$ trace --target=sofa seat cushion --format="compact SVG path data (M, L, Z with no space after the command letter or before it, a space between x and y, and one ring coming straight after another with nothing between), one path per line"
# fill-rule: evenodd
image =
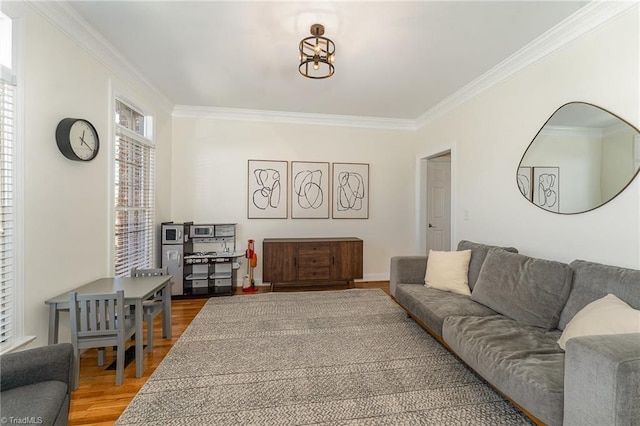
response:
M561 333L559 330L550 331L518 322L501 315L480 317L468 316L450 316L444 320L442 335L445 341L461 359L494 386L537 418L550 425L560 425L563 419L564 387L564 353L557 343Z
M38 424L47 425L55 425L59 415L64 409L64 420L63 424L66 424L66 413L68 409L69 402L67 396L67 385L59 381L46 381L38 383L22 386L3 391L0 396L1 402L1 414L3 418L7 418L12 417L17 419L30 418L34 418Z
M408 284L398 284L396 292L396 298L397 302L426 325L432 333L442 336L442 327L444 319L451 315L465 315L482 316L495 315L496 312L481 304L472 301L469 296L462 295L426 287L422 285Z

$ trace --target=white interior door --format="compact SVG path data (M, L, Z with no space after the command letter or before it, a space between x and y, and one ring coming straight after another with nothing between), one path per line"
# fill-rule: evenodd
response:
M448 152L447 154L427 159L427 181L426 186L427 190L426 199L427 204L426 208L427 216L426 246L428 255L429 250L446 251L451 250L451 156Z

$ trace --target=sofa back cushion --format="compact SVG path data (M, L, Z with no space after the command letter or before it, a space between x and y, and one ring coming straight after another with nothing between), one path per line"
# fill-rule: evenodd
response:
M471 257L469 265L468 278L468 285L471 290L473 290L477 281L481 268L490 249L495 248L501 248L509 252L518 253L518 249L511 247L501 247L482 244L465 240L461 240L458 245L457 249L458 251L471 250Z
M635 309L640 309L640 270L629 269L580 260L575 260L569 265L573 270L573 281L572 288L564 308L561 313L558 328L564 330L571 319L583 308L588 304L609 294L613 294Z
M487 255L471 297L475 301L479 302L508 317L526 324L551 330L557 327L561 312L570 292L572 280L572 270L569 265L559 262L534 258L497 249L491 249Z

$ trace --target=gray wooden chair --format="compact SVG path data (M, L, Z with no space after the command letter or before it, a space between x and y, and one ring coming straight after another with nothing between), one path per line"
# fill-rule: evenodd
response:
M80 350L90 348L98 348L98 366L105 365L104 347L116 347L116 386L122 385L124 377L125 345L128 338L135 334L135 321L125 317L124 291L120 290L112 294L92 294L82 295L75 292L70 292L69 297L71 340L74 350L75 358L73 380L73 390L77 389L79 382ZM136 347L135 357L143 357L142 348Z
M154 318L163 311L162 295L156 294L151 298L143 302L143 319L147 324L147 341L146 352L153 352L153 326ZM131 271L131 277L157 276L168 275L168 267L160 268L145 269L133 267Z

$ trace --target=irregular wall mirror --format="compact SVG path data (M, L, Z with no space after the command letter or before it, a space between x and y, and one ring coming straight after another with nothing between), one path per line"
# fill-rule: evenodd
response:
M517 169L517 184L520 191L531 203L543 209L562 214L573 214L585 212L599 207L613 199L627 187L638 173L640 166L640 133L637 128L608 111L590 104L579 102L571 102L560 107L547 121L537 134L526 150Z

